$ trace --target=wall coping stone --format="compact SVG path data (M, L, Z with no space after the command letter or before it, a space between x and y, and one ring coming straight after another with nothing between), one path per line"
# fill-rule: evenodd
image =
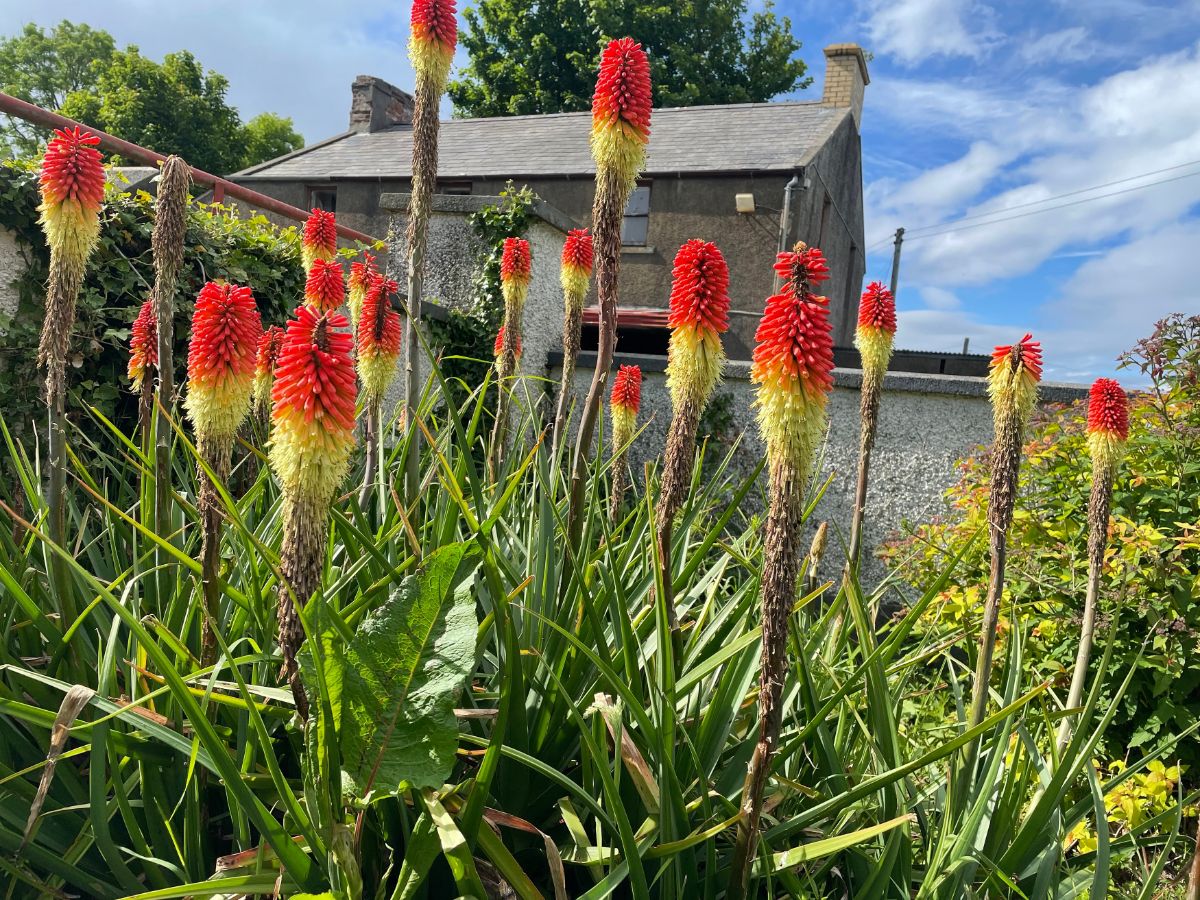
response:
M987 379L983 377L916 373L887 373L883 386L886 391L987 398ZM1088 397L1088 385L1054 382L1044 382L1039 385L1039 402L1069 403ZM664 372L668 361L664 356L616 353L613 365L639 365L643 372ZM862 373L860 369L837 368L833 371L834 385L841 388L859 389L862 381ZM727 360L725 368L725 377L734 380L749 380L751 361ZM579 354L577 371L594 368L596 356L595 351L584 351ZM552 351L548 357L548 366L553 369L561 365L562 351Z
M447 213L469 215L490 206L496 206L503 202L503 198L493 195L457 195L435 194L432 200L432 210L436 213ZM540 199L536 199L531 206L531 214L565 234L581 226L562 211ZM381 194L379 202L380 208L391 213L407 213L411 193L388 193Z

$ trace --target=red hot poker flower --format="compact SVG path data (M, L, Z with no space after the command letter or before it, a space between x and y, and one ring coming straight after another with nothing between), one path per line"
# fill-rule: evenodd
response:
M861 298L858 322L859 328L868 328L894 335L897 327L895 302L891 291L876 280L870 283Z
M593 155L600 169L607 169L618 175L623 183L631 185L644 160L645 146L649 141L652 102L649 62L641 45L627 37L609 42L603 52L592 106L593 118L591 140Z
M148 367L157 367L157 324L153 299L149 299L143 304L133 324L130 345L130 356L128 364L128 375L135 391L140 389Z
M322 504L330 502L345 476L350 452L353 445L357 388L352 351L353 341L346 318L335 311L322 314L303 304L288 324L272 390L273 420L270 460L286 492Z
M503 346L506 333L506 328L502 324L497 333L494 343L494 356L499 357L503 351ZM515 354L518 358L522 355L523 349L520 334L517 334L516 341Z
M332 260L336 254L337 244L336 222L334 213L314 208L304 226L302 240L302 260L306 270L311 268L315 260Z
M285 334L283 328L273 325L265 331L259 341L256 356L256 364L254 394L255 405L261 410L270 405L270 395L275 370Z
M74 202L84 209L94 211L102 205L105 177L101 153L94 148L99 144L99 138L79 128L56 130L54 138L49 142L42 162L40 185L43 201L49 205L57 205L69 200Z
M584 229L573 229L569 231L563 249L561 261L563 266L583 271L589 275L592 271L594 260L594 250L592 237L588 230Z
M532 262L529 242L525 239L514 237L507 237L503 244L500 274L502 282L507 281L529 281Z
M682 408L688 398L703 407L720 378L724 357L720 334L727 330L730 299L728 293L729 276L726 261L715 244L692 238L682 246L675 257L668 324L671 329L668 357L667 383L676 409Z
M995 422L999 434L1002 422L1010 414L1016 414L1022 423L1026 422L1036 400L1037 386L1042 374L1042 353L1040 343L1033 341L1031 334L1027 334L1014 345L997 346L993 352L988 375L988 388L993 404Z
M250 287L208 281L201 290L197 298L188 357L188 389L185 406L198 435L219 440L232 438L249 410L254 381L257 347L262 331L261 321Z
M1100 378L1095 381L1090 390L1089 398L1087 428L1089 432L1103 431L1116 437L1123 441L1128 439L1129 431L1129 419L1128 398L1118 382L1112 379Z
M611 404L615 407L621 407L635 414L639 410L642 374L639 366L633 365L621 365L614 379L610 400Z
M801 242L792 250L778 254L774 269L784 283L783 293L795 292L800 284L812 286L829 278L829 270L822 253L818 248L806 246Z
M432 76L439 84L445 80L457 43L456 6L454 0L414 0L411 10L410 57L419 75Z
M372 254L364 252L362 260L353 262L350 267L348 301L348 305L352 324L357 323L361 314L363 302L374 277L378 272L375 258Z
M365 395L372 400L383 396L394 377L401 348L401 317L392 307L390 298L398 289L398 284L377 274L367 291L356 331L358 371Z
M345 285L343 269L337 261L316 259L309 270L305 288L305 301L319 313L336 309L342 305L345 300Z

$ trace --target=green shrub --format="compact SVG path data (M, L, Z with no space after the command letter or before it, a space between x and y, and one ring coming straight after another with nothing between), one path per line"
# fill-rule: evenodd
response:
M1161 736L1178 734L1200 717L1200 667L1196 651L1200 627L1200 410L1200 317L1172 316L1124 358L1124 368L1141 370L1152 387L1131 397L1131 438L1116 482L1097 642L1115 631L1115 651L1105 695L1107 700L1131 667L1134 679L1120 704L1104 745L1108 758L1119 758ZM1087 502L1091 479L1084 433L1086 403L1046 411L1030 431L1011 539L1002 631L1013 613L1033 627L1027 663L1064 693L1077 647L1087 576ZM980 453L963 461L961 479L948 493L950 516L922 525L887 549L886 558L911 583L927 584L956 553L967 551L950 584L923 620L927 631L977 630L989 573L985 534L988 485L987 455ZM938 717L952 714L945 691L930 690L911 705L914 714ZM1180 756L1191 768L1200 763L1200 747L1190 740L1180 747Z
M82 404L96 407L105 416L127 426L136 418L136 399L130 391L126 372L130 326L154 282L151 248L154 198L144 191L130 194L110 186L102 217L102 233L79 296L73 333L69 400L77 414ZM205 281L221 278L252 286L265 324L282 324L304 294L297 229L276 227L260 214L242 219L236 210L218 205L191 205L176 315L177 384L185 374L188 333L194 298ZM9 426L23 433L41 413L41 381L35 365L49 259L37 212L39 200L36 169L29 165L8 162L0 167L0 226L14 234L27 266L15 282L20 301L14 315L0 324L0 410ZM81 424L86 417L72 416Z

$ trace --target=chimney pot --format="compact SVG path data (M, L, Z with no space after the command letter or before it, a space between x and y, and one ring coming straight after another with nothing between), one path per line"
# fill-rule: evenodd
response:
M856 125L861 131L861 118L865 86L870 83L865 55L861 47L853 43L839 43L825 47L826 66L822 105L850 108Z
M352 102L348 128L353 131L372 133L394 125L408 125L412 123L414 114L414 99L412 95L382 79L373 76L359 75L352 84Z

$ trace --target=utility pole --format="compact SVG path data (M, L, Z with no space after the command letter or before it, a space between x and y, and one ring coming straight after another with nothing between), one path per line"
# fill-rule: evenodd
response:
M890 282L890 289L894 299L895 298L897 289L899 272L899 267L902 243L905 230L903 227L898 227L895 234L893 259Z

